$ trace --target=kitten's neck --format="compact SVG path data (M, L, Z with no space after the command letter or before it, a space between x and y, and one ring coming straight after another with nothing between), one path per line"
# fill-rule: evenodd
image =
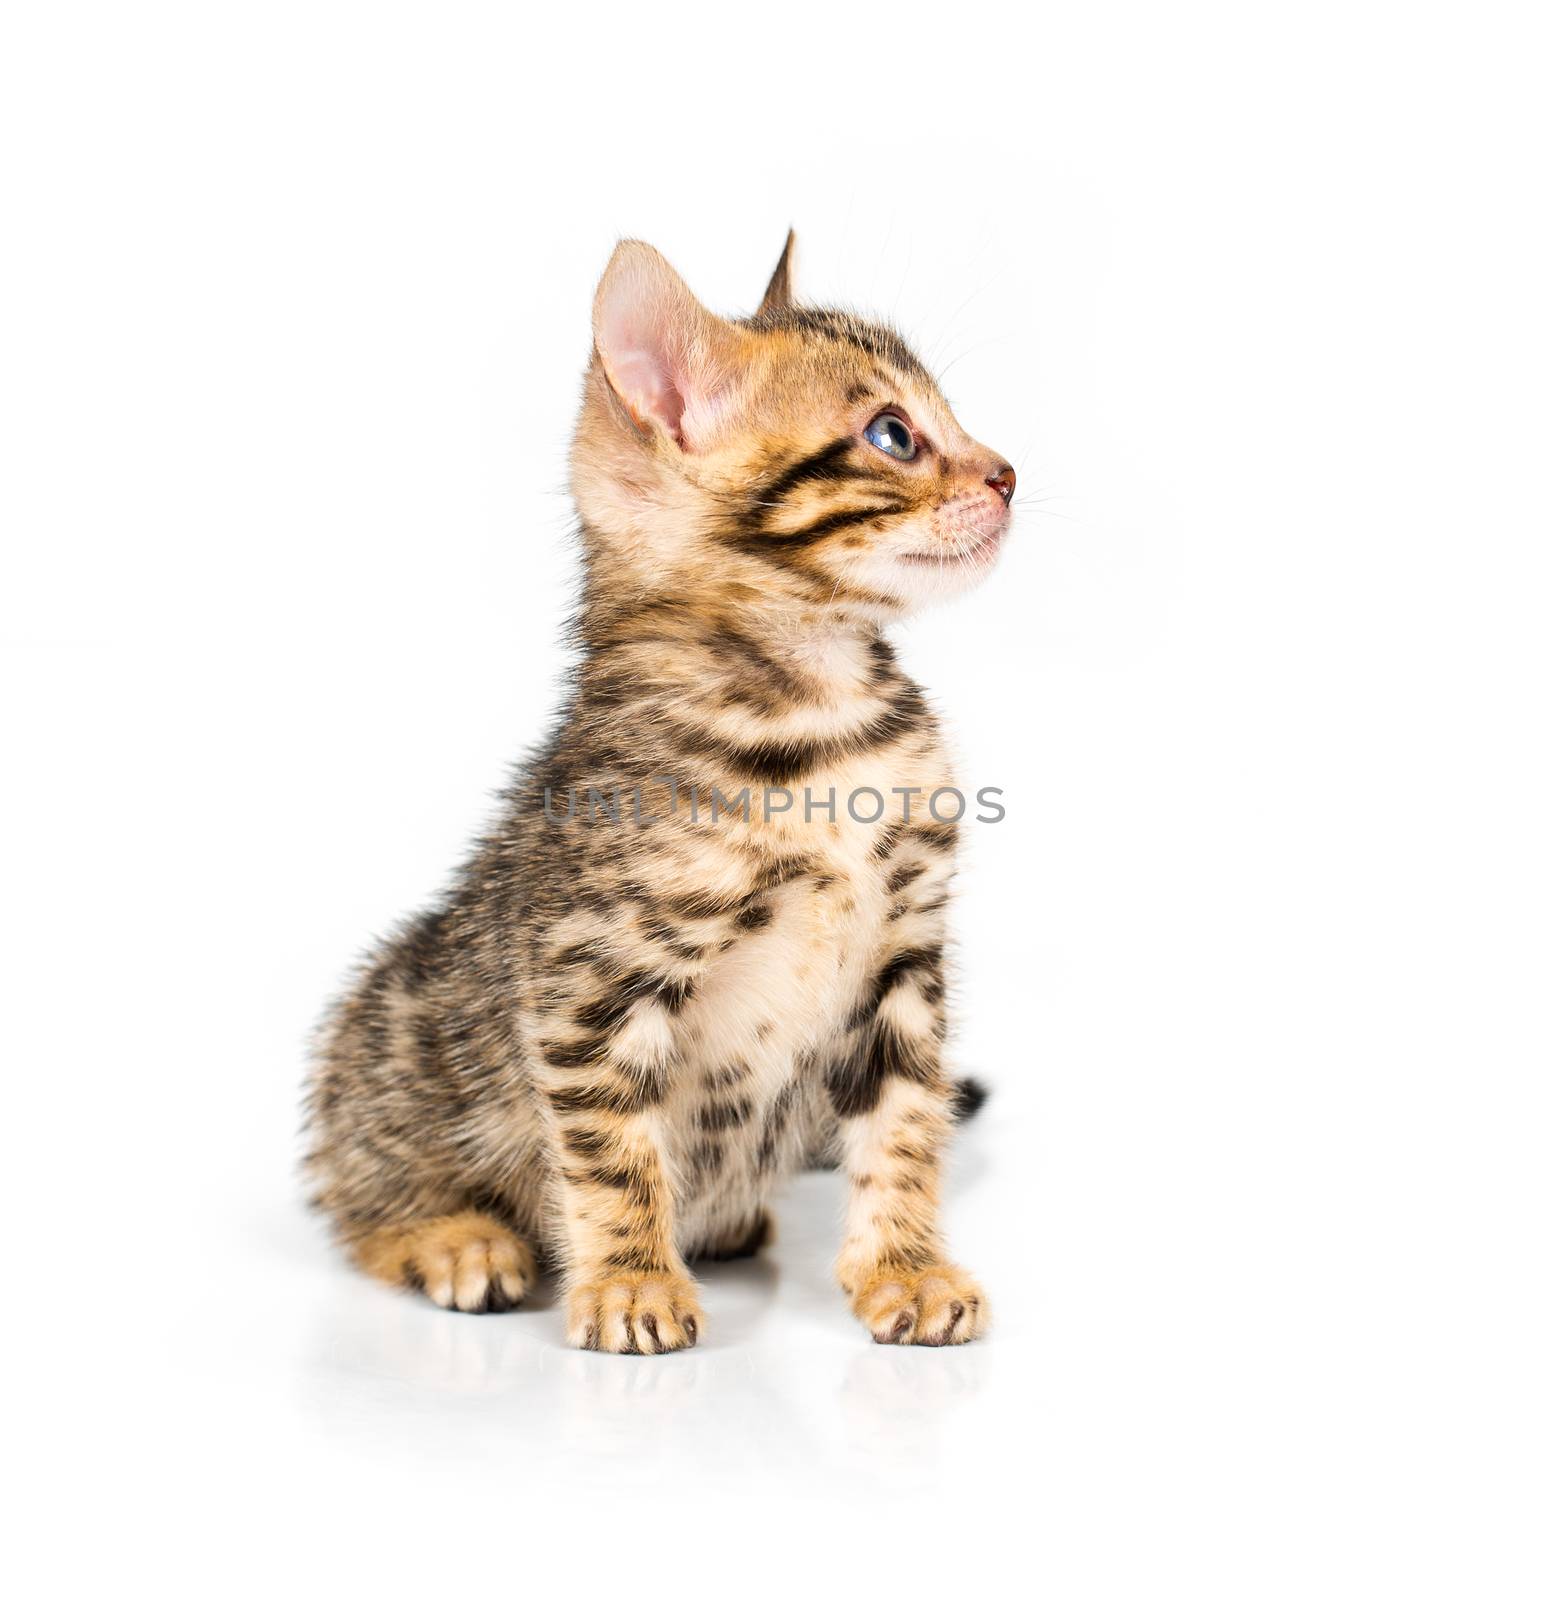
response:
M873 657L874 644L881 638L878 628L869 621L822 612L789 617L776 615L750 620L761 622L760 636L768 651L791 668L836 691L851 688L866 680Z
M772 599L730 586L717 593L694 593L686 600L657 595L614 595L603 585L587 592L578 630L580 647L592 669L603 675L624 674L638 682L688 698L715 697L731 684L763 679L796 686L798 698L834 705L867 686L892 663L892 651L873 621L825 607L809 607Z

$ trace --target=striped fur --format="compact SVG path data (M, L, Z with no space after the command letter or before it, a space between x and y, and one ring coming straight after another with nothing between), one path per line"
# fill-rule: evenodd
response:
M544 1262L564 1275L570 1340L587 1348L653 1354L694 1344L705 1322L687 1261L753 1252L771 1235L769 1202L781 1177L811 1160L836 1158L850 1175L849 1218L837 1275L859 1317L880 1342L960 1343L983 1329L986 1307L977 1285L948 1260L937 1223L939 1170L956 1113L979 1102L944 1073L948 894L957 828L931 820L925 797L951 780L937 720L883 637L883 625L933 596L963 590L986 570L1004 531L1011 470L965 435L920 364L890 329L791 300L791 241L758 313L737 322L710 316L647 246L621 245L596 296L596 339L571 461L583 536L584 600L575 628L580 661L557 729L508 791L501 817L439 905L379 948L324 1023L310 1087L308 1171L315 1199L362 1268L462 1311L516 1304ZM912 794L911 817L864 825L843 812L764 811L767 787ZM865 441L862 428L883 409L904 415L926 446L915 462L897 463ZM714 821L670 802L690 786L751 802ZM568 790L637 791L637 804L564 816Z

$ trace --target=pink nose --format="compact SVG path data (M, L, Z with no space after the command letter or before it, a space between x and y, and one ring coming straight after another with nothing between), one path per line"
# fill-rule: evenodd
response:
M988 486L994 489L1001 495L1004 502L1010 504L1016 485L1016 476L1012 466L1002 462L985 480Z

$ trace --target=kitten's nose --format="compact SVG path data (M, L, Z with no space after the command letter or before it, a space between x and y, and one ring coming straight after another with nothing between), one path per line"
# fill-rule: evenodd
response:
M985 479L988 486L996 490L1004 500L1009 505L1015 491L1016 481L1015 471L1010 465L1002 462Z

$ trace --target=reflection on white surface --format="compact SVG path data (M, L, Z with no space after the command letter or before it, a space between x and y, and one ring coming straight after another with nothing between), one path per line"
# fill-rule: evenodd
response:
M542 1473L616 1485L649 1476L769 1473L796 1479L812 1470L883 1487L923 1488L943 1457L939 1439L949 1413L978 1392L989 1357L988 1344L952 1350L879 1348L849 1314L824 1265L833 1254L841 1180L821 1173L797 1180L783 1200L780 1239L758 1260L707 1265L699 1271L709 1330L697 1349L662 1358L608 1356L571 1350L563 1344L561 1310L548 1283L525 1308L495 1316L461 1316L366 1281L335 1259L329 1263L296 1364L296 1402L306 1421L339 1443L378 1449L404 1445L413 1453L499 1456L514 1446L537 1457Z

